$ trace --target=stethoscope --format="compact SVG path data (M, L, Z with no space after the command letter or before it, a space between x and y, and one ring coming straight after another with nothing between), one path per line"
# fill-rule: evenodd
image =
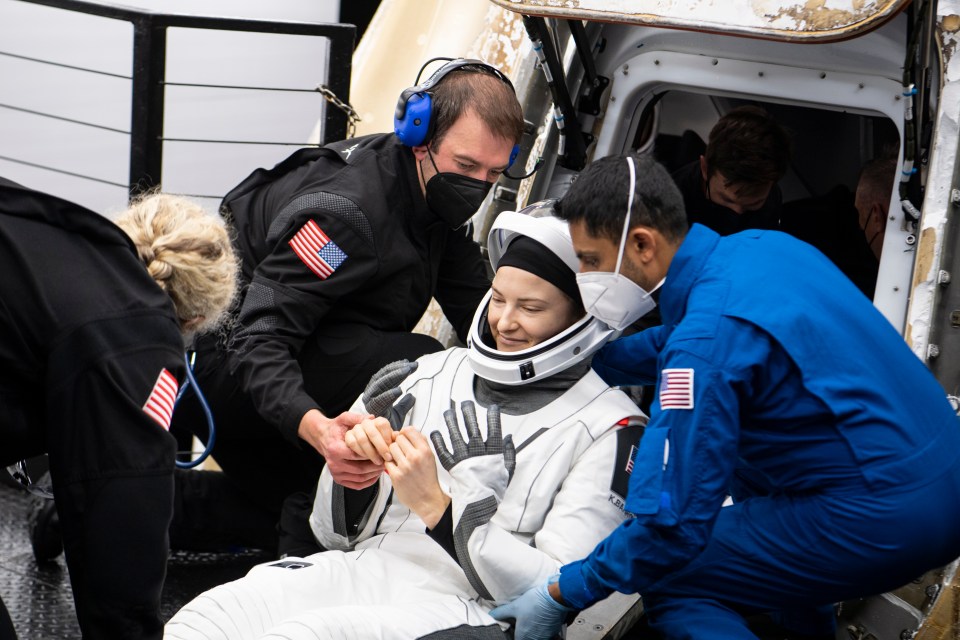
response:
M175 461L177 468L186 469L194 468L203 463L210 454L215 444L215 425L213 416L207 401L193 374L193 368L196 358L196 351L189 351L184 354L184 360L186 367L186 380L177 395L174 405L174 410L187 390L192 386L204 412L208 427L208 437L203 451L196 459L189 461Z
M208 428L208 437L204 450L195 460L187 461L174 461L177 468L188 469L195 468L204 462L209 456L215 443L215 425L212 413L205 397L193 374L193 368L196 358L196 351L191 351L184 354L184 360L186 367L186 381L180 389L175 400L174 407L175 408L188 388L193 387L206 417ZM35 484L30 475L26 460L21 460L7 467L7 471L16 483L32 494L47 499L53 499L53 493L47 486Z

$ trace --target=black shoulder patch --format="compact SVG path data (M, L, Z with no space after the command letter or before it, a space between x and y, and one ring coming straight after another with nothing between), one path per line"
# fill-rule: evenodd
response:
M611 491L622 499L626 498L629 485L629 480L637 453L639 443L644 431L641 425L620 427L617 431L617 448L615 468L611 480Z
M363 212L357 204L349 199L340 195L326 192L313 192L299 196L287 205L283 209L272 222L267 235L268 242L272 243L276 241L287 227L292 216L305 209L319 209L335 215L351 226L365 240L372 244L374 239L371 225Z

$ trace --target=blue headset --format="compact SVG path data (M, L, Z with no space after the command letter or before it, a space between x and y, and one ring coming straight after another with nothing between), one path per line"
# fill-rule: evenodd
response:
M394 114L394 133L404 145L412 147L424 144L433 135L432 100L430 90L448 74L464 67L482 68L500 79L515 91L512 82L496 68L480 60L461 58L454 59L436 58L426 63L442 59L448 61L428 78L424 83L405 89L399 97ZM511 152L508 166L514 162L520 151L519 145L515 145Z

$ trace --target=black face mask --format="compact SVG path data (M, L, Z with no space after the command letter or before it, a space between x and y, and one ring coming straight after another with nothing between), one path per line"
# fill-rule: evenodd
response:
M428 149L428 155L437 173L426 182L425 189L425 196L427 207L453 230L462 226L476 213L492 186L490 182L475 179L455 173L440 173Z

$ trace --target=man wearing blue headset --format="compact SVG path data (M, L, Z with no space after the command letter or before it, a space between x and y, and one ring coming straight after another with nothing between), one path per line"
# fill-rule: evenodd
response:
M339 141L321 148L301 149L271 170L258 169L226 196L221 211L233 222L245 289L230 336L199 343L196 376L212 407L218 430L214 456L225 473L191 472L178 474L180 491L171 542L183 548L202 548L230 543L262 547L275 543L274 525L285 496L314 487L324 462L341 485L360 489L377 480L383 468L358 458L343 443L344 432L365 416L343 412L362 391L370 376L386 363L443 349L433 337L411 333L433 297L464 341L472 315L490 283L469 223L493 184L514 160L525 122L512 85L500 71L478 60L448 60L424 82L402 92L396 108L394 132ZM202 434L204 421L196 403L181 403L173 427Z

